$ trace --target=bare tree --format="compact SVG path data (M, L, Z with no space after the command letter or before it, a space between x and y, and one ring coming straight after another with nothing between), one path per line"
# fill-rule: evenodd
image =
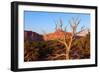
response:
M78 18L74 19L73 17L71 21L69 21L69 22L71 30L71 34L70 39L67 43L67 37L68 37L66 33L66 29L67 27L66 25L64 29L62 29L64 31L63 34L64 32L63 39L59 39L57 38L56 40L61 43L65 45L66 51L66 60L69 59L69 55L72 44L72 43L74 40L76 35L80 33L85 30L84 27L81 27L80 31L77 31L77 28L80 23L81 20ZM61 18L59 22L60 22L60 27L62 28L63 24ZM56 25L57 25L57 24L56 23Z

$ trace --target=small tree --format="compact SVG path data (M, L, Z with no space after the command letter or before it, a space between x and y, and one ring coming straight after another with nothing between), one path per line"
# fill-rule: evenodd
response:
M78 18L74 19L73 17L71 21L69 21L69 22L71 30L71 34L70 39L67 43L67 36L66 31L67 25L63 30L62 28L63 24L61 18L59 22L61 29L64 31L63 34L64 32L63 39L59 39L57 38L56 40L61 43L65 45L66 51L66 60L69 59L69 54L72 44L72 43L74 40L76 35L80 33L85 30L84 27L81 27L80 31L77 31L77 28L80 23L81 20ZM56 26L59 24L57 23L56 23ZM57 28L57 27L56 27L56 28Z

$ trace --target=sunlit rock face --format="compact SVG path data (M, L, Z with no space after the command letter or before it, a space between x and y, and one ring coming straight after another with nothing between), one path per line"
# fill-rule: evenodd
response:
M65 34L68 38L69 35L70 38L71 34L70 32L65 32L60 29L59 29L57 30L53 33L51 33L44 35L44 40L47 40L45 41L49 40L60 39L64 39Z

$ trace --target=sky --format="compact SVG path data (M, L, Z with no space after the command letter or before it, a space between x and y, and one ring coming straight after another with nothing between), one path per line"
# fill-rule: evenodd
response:
M86 28L90 28L90 14L76 13L69 13L65 12L67 13L61 12L38 12L34 11L36 12L32 11L24 11L24 30L32 31L36 32L40 34L46 33L50 33L55 31L55 25L56 27L55 22L56 22L60 20L61 19L63 23L63 29L67 24L67 30L70 31L70 28L69 21L73 19L71 18L77 19L78 16L80 20L81 18L81 21L77 29L79 31L82 26L84 26Z

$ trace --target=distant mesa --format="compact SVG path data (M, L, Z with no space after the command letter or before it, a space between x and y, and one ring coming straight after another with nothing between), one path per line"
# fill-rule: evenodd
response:
M24 40L38 41L47 41L55 39L63 39L63 38L66 33L67 38L68 37L72 36L72 33L70 32L66 32L60 29L57 29L55 32L41 35L38 33L31 31L26 31L25 29L24 34ZM76 35L76 37L77 39L81 37L83 37L88 33L86 29L85 31L84 31L81 33Z
M43 41L44 40L42 35L39 34L35 32L31 31L26 31L25 29L24 34L24 40L28 40L35 41Z
M88 32L91 32L87 29L83 31L80 33L76 35L79 36L86 36L87 33L88 35Z

